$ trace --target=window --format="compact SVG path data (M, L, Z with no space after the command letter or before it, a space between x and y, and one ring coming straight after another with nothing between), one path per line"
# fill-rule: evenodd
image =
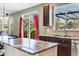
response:
M79 8L79 4L65 4L67 5L63 5L55 8L55 29L58 30L79 30L79 10L78 6Z

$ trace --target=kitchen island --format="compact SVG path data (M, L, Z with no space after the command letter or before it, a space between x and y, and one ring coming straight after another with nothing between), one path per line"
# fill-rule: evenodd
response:
M47 55L47 56L57 56L57 46L58 46L58 43L46 42L45 41L40 41L40 40L37 41L33 39L30 39L30 42L28 38L21 38L21 39L19 38L14 39L14 38L9 38L8 36L5 36L3 37L3 40L0 40L1 41L4 43L4 54L5 54L5 56L46 56ZM1 38L0 39L1 39Z

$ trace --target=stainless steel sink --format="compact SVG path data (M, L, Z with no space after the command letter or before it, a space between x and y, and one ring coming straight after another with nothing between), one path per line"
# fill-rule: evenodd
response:
M64 36L60 35L53 35L56 37L73 37L68 35L62 35Z
M62 37L71 37L73 36L65 35Z
M56 36L62 36L60 35L53 35Z

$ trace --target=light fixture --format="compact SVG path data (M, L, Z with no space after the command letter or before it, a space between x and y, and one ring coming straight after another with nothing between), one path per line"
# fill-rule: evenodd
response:
M8 13L6 13L6 16L8 16Z
M8 26L8 22L9 24L8 19L8 13L6 13L5 4L4 2L3 5L3 14L2 25L2 31L6 33L3 35L7 35L8 33L8 28L7 30Z

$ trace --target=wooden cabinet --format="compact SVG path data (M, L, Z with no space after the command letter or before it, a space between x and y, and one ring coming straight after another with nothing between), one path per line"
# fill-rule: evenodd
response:
M48 38L49 37L44 36L40 36L39 39L43 41L49 41Z
M57 41L52 37L42 36L41 36L38 38L43 41L55 42Z
M54 6L52 5L47 5L43 6L43 26L52 26L53 25L54 15Z
M69 39L61 38L51 37L43 36L38 37L40 38L40 40L52 42L56 42L59 43L57 51L57 55L60 56L71 56L71 40Z
M43 26L49 26L49 5L47 5L43 7Z
M71 56L71 47L70 49L71 46L65 43L61 44L58 46L58 56Z
M71 40L69 39L62 39L60 40L59 41L58 52L58 56L71 56Z

